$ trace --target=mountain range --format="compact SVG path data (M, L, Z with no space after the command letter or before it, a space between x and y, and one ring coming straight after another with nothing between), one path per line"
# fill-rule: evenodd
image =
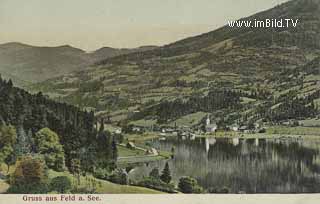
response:
M69 73L51 79L34 85L29 89L43 92L54 98L83 107L95 109L100 115L111 115L113 121L120 121L130 118L131 113L140 112L145 113L134 118L153 121L159 119L157 114L168 107L172 106L171 102L184 101L188 103L193 97L204 98L214 89L236 91L240 97L241 109L235 110L229 109L223 110L223 117L230 118L234 120L266 120L275 117L279 120L316 117L318 113L310 114L320 103L319 93L320 89L320 0L293 0L270 9L239 20L298 19L297 27L275 28L222 27L214 31L149 50L115 56L101 60L96 56L94 65L74 72L81 65L87 65L79 50L72 50L73 58L69 59L58 58L61 63L67 64L77 60L77 66L68 66ZM208 113L216 116L220 110L204 110L199 108L179 115L183 117L189 114L203 113L202 117ZM179 118L167 118L168 123ZM46 79L53 75L49 72ZM66 47L55 48L65 50ZM295 107L288 111L287 107Z
M66 45L55 47L39 47L13 42L13 43L0 44L0 73L6 78L12 78L16 84L25 85L32 83L44 81L48 79L84 69L86 67L96 62L104 59L134 52L138 52L152 49L156 46L147 46L139 48L129 49L120 49L105 47L89 53L83 50Z

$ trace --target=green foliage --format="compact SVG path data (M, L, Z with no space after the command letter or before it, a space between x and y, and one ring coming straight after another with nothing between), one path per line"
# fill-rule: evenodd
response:
M15 153L17 157L29 154L30 153L33 151L34 143L33 136L32 138L32 133L30 130L27 135L24 129L20 124L17 128L17 142L14 148L15 149Z
M67 176L60 176L53 178L50 183L50 191L55 191L61 194L64 194L69 192L70 189L71 191L72 185L72 184L70 180Z
M164 182L159 179L152 177L149 177L145 178L141 181L136 184L139 186L145 187L149 188L165 192L172 193L176 193L176 191L173 184L169 184Z
M191 194L198 193L202 193L203 191L202 187L200 187L195 179L190 177L183 177L179 179L179 183L178 185L179 189L182 193Z
M131 119L136 120L141 119L149 115L157 116L158 123L165 123L170 120L174 120L181 117L192 113L201 112L212 112L216 110L225 109L236 109L241 108L240 98L243 94L231 90L219 89L214 89L207 94L209 95L201 96L196 95L185 99L177 99L173 101L163 101L155 106L148 107L141 112L134 114Z
M52 131L48 128L43 128L35 134L35 141L36 149L37 153L44 155L45 160L48 167L58 171L62 171L64 166L64 151L62 145L60 144L58 135L54 132Z
M48 191L47 184L48 176L46 167L44 161L38 158L26 157L25 157L18 161L17 160L16 168L12 175L10 177L10 183L11 185L8 191L10 193L45 193Z
M111 174L113 175L110 175L109 179L111 182L123 185L127 185L129 184L129 180L127 172L123 169L117 169Z
M160 177L160 179L164 182L168 184L171 182L172 176L171 178L171 173L170 171L168 161L165 165L165 166Z
M154 170L153 168L149 175L150 177L156 179L160 179L160 173L158 168L154 168Z
M58 134L64 150L66 159L66 166L70 168L71 156L71 151L79 151L80 147L87 146L95 142L96 131L94 129L94 113L83 111L74 106L63 103L59 103L49 99L41 93L33 95L19 88L13 87L12 83L1 79L0 76L0 107L1 121L16 127L21 127L28 132L27 136L37 132L43 128L47 127Z
M107 169L99 168L95 170L93 176L94 174L94 177L105 180L109 180L108 179L111 173Z
M15 142L16 144L16 139L17 137L15 128L13 126L1 125L0 126L0 162L5 162L3 161L7 159L8 155L9 157L12 153L13 155L14 147Z
M115 169L116 167L116 163L118 155L118 151L115 140L114 139L110 132L106 131L104 131L101 129L98 134L97 141L97 163L98 167L103 168L109 169L111 171Z
M48 185L45 183L40 183L35 185L33 184L29 184L23 183L25 184L14 185L10 186L8 190L7 191L8 194L43 194L47 194L49 191Z
M71 162L70 172L76 177L77 177L78 183L78 185L80 185L81 169L81 161L78 159L72 159Z
M208 189L209 193L222 194L227 194L231 191L230 188L226 187L219 188L213 187L212 187Z

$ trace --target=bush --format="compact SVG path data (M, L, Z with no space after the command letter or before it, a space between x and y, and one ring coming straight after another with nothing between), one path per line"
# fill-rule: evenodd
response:
M160 179L160 173L158 168L154 168L154 170L153 168L149 175L150 177L156 179Z
M96 169L93 175L94 175L94 177L105 180L108 180L110 172L109 174L109 171L107 169L99 168L97 169Z
M176 193L176 191L173 184L168 184L164 182L159 179L157 179L152 177L148 177L143 180L137 183L138 186L145 187L161 191L171 193Z
M10 179L10 183L11 185L8 191L11 193L46 193L48 190L47 183L47 179L48 179L46 167L44 162L40 159L38 158L27 157L23 158L17 162L17 166L14 172L11 176Z
M200 187L195 179L190 177L183 177L181 178L180 178L178 186L180 191L183 193L189 194L198 193L202 193L203 191L202 187Z
M109 176L109 179L111 182L123 185L127 185L129 184L129 180L128 175L126 171L122 169L118 169L116 170L112 173L113 174Z
M72 187L72 185L70 179L66 176L61 176L53 178L50 184L50 189L51 191L55 191L61 194L65 194L65 193L69 192L69 191Z
M228 187L224 187L220 189L216 187L212 187L208 189L209 193L222 194L227 194L231 191L230 190Z
M25 184L19 184L11 185L7 191L7 193L12 194L26 194L24 193L31 194L45 194L49 192L48 185L45 183L39 183L35 185L36 184L27 184L23 183Z

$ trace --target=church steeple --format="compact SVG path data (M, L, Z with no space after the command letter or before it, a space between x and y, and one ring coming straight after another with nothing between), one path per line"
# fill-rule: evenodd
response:
M210 125L211 123L209 115L207 115L206 124L206 125Z

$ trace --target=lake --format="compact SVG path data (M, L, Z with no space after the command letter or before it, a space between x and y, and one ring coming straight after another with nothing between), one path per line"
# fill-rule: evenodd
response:
M320 139L309 140L297 139L242 139L236 138L232 139L222 138L196 138L194 139L170 138L164 141L156 140L151 141L152 145L158 149L169 151L174 147L174 158L168 161L173 179L176 184L181 176L190 176L196 179L200 185L206 189L216 189L227 188L232 193L311 193L320 192ZM156 162L145 164L135 167L129 174L130 178L134 180L138 180L148 175L153 168L157 167L162 171L166 161Z

